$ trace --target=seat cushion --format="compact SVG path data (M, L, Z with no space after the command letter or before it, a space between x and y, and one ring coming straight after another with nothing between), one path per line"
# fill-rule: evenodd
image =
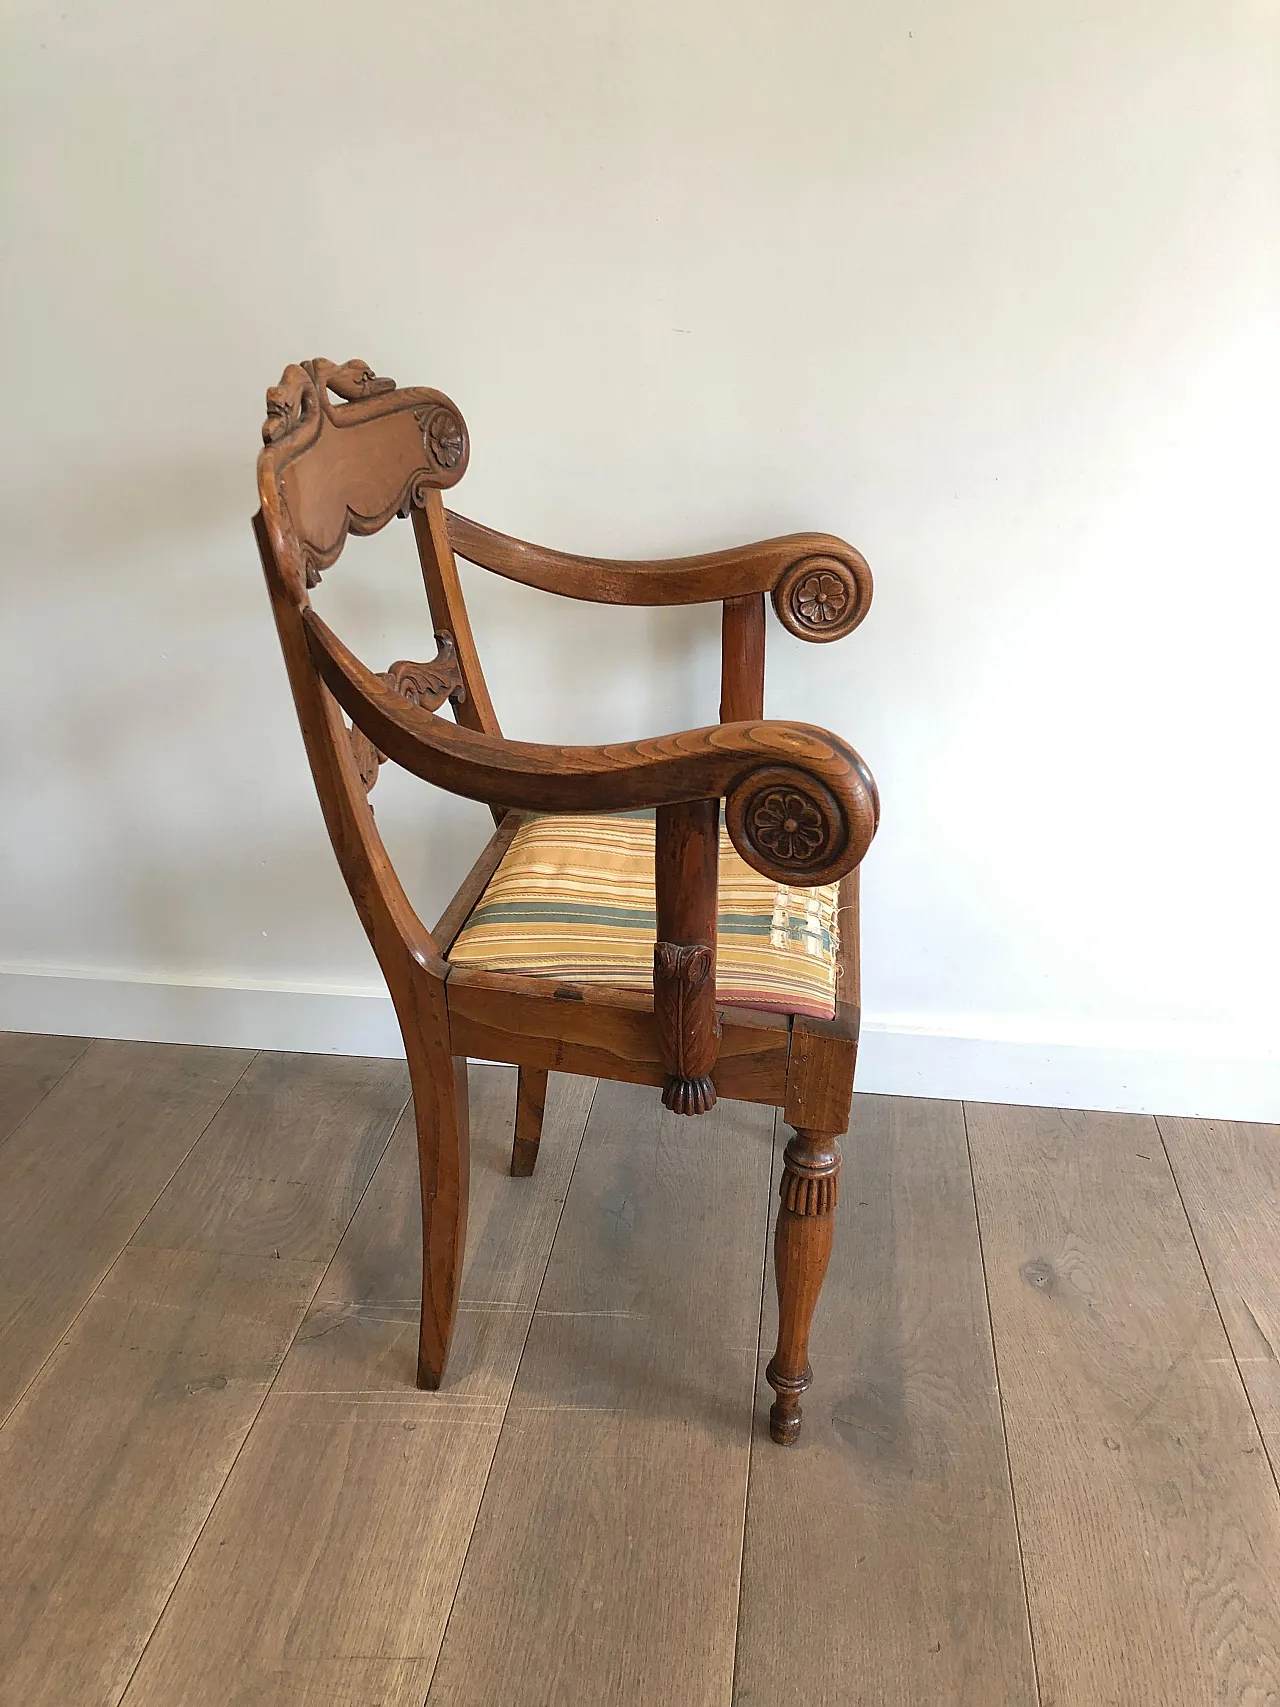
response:
M656 923L654 888L655 812L650 810L611 814L531 817L521 826L448 956L453 964L632 989L651 989ZM720 833L717 998L721 1004L826 1018L834 1015L838 948L838 884L789 889L751 870L732 846L722 822Z

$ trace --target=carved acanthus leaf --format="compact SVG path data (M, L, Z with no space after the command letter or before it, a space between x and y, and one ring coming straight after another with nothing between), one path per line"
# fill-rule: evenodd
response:
M449 698L456 704L462 703L465 693L452 634L442 630L437 633L438 652L435 659L426 663L402 660L393 663L389 670L379 674L379 680L413 705L434 712ZM375 785L381 764L387 759L361 730L353 726L349 730L353 754L366 793Z
M661 1057L668 1072L662 1096L665 1107L685 1115L701 1114L713 1107L717 1098L710 1072L717 1056L721 1025L714 1006L714 950L707 944L679 944L659 940L654 947L654 1007Z
M372 789L378 778L380 767L386 758L359 728L351 726L348 731L353 755L359 776L367 794Z
M438 649L436 658L427 664L403 660L395 662L382 678L408 701L423 709L434 711L449 698L455 705L465 702L465 692L452 635L443 629L436 634Z

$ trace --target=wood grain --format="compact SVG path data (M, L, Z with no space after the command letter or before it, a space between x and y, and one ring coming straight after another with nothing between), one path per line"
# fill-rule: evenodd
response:
M516 1115L510 1172L516 1177L529 1177L535 1169L544 1118L548 1087L548 1073L538 1068L518 1068Z
M263 1053L254 1060L231 1098L173 1184L138 1228L132 1245L327 1262L331 1258L388 1142L391 1129L409 1098L408 1076L402 1061Z
M0 1696L6 1707L98 1707L117 1702L252 1422L322 1271L322 1263L156 1250L126 1250L0 1434Z
M405 1100L407 1074L399 1062L258 1056L0 1433L0 1641L13 1701L32 1707L73 1701L85 1707L117 1701L241 1445Z
M251 1052L164 1045L95 1041L0 1149L0 1420L9 1411L139 1225L251 1060Z
M0 1145L12 1133L89 1046L89 1039L37 1034L0 1032Z
M845 1143L839 1230L811 1341L815 1378L799 1443L782 1453L766 1440L769 1388L760 1380L748 1507L735 1694L736 1703L809 1702L858 1707L930 1702L958 1707L1026 1707L1037 1701L961 1107L955 1103L859 1096ZM775 1175L788 1133L779 1122ZM768 1288L764 1327L770 1327L772 1286Z
M845 635L867 614L872 594L871 572L863 556L841 539L820 533L800 533L691 557L656 560L608 560L565 553L505 535L447 510L448 541L462 557L509 579L575 599L619 605L673 605L737 599L774 590L791 578L804 582L813 574L810 565L820 565L838 581L846 594L839 621L830 625ZM827 638L825 619L814 624L799 605L788 626L804 638Z
M705 800L657 807L655 831L655 890L657 939L653 965L654 1021L666 1075L662 1099L667 1108L686 1115L700 1115L715 1103L716 1094L711 1077L719 1046L720 1027L717 1016L715 979L718 913L719 801Z
M421 1414L434 1415L443 1405L486 1408L505 1405L595 1091L594 1081L554 1076L549 1081L540 1167L533 1181L511 1179L507 1170L515 1108L516 1074L509 1069L471 1066L473 1142L472 1185L467 1255L460 1293L457 1334L448 1383L437 1393L422 1398ZM276 1386L279 1393L407 1392L413 1381L420 1266L416 1165L404 1128L396 1136L302 1326Z
M512 974L490 973L467 967L452 967L446 986L452 1047L472 1057L649 1085L663 1086L666 1076L650 995ZM778 1104L785 1094L790 1031L786 1017L726 1007L712 1080L720 1096Z
M763 594L725 600L722 615L722 652L720 722L760 720L764 717L765 659L765 615Z
M308 605L300 615L311 664L335 700L376 747L412 773L451 792L500 806L540 812L610 811L699 799L726 798L726 823L735 846L749 864L778 881L818 884L836 880L859 864L876 831L880 809L874 780L854 748L831 732L797 722L763 721L715 725L673 734L597 746L539 744L504 739L493 733L459 726L411 704L379 680ZM782 812L782 786L801 799L819 827L816 840L797 863L791 859L792 843L773 833L757 834L771 800ZM760 776L768 779L762 794L756 785Z
M1280 1500L1155 1128L1149 1117L971 1105L968 1121L996 1347L1042 1695L1058 1707L1094 1707L1113 1700L1129 1707L1257 1707L1280 1698Z
M1280 1242L1280 1125L1161 1117L1158 1124L1208 1276L1275 1472L1280 1472Z
M453 709L458 725L497 736L501 732L477 652L438 490L425 493L423 505L411 513L427 597L435 626L452 634L466 695Z
M339 1251L125 1697L126 1707L204 1707L225 1701L252 1707L422 1707L587 1114L593 1085L553 1079L538 1177L516 1182L506 1174L515 1074L482 1068L473 1072L474 1147L471 1234L448 1384L435 1395L414 1392L419 1270L416 1164L411 1121L403 1121Z
M646 1090L612 1087L593 1111L428 1699L431 1707L580 1707L677 1701L689 1707L728 1699L759 1318L773 1117L770 1111L723 1102L691 1127Z
M454 485L466 471L469 447L465 424L455 405L441 393L424 388L396 388L393 380L377 375L361 359L339 364L319 358L286 367L279 383L269 389L258 466L258 486L265 523L289 596L300 605L341 551L349 530L363 536L376 532L408 507L421 506L431 488ZM335 406L331 392L347 401Z

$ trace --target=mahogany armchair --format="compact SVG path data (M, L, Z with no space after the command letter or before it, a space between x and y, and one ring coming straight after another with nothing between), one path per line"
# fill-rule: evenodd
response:
M828 535L798 534L720 553L659 562L609 562L558 553L509 538L445 510L441 495L466 472L470 445L461 413L439 391L400 388L359 361L290 365L267 396L255 531L306 748L333 848L390 990L405 1044L413 1094L421 1175L424 1273L417 1384L434 1390L442 1380L454 1322L467 1219L468 1169L467 1057L509 1062L519 1068L512 1174L534 1171L549 1069L656 1086L669 1110L696 1117L721 1095L778 1106L796 1131L786 1147L775 1242L779 1319L777 1350L770 1364L772 1438L789 1443L800 1431L810 1325L830 1253L840 1160L838 1139L848 1125L859 1024L857 870L879 819L876 786L858 754L840 738L810 725L762 718L766 592L783 626L802 640L831 641L848 634L867 614L872 577L860 553ZM503 577L565 596L620 605L723 603L720 725L609 746L551 747L503 738L480 667L456 569L455 553ZM560 960L538 973L490 948L475 923L526 837L590 823L641 837L640 869L657 905L640 928L641 977ZM438 649L436 659L373 673L323 622L308 597L351 533L371 535L397 516L412 518ZM432 933L416 917L385 851L367 797L386 758L444 789L490 804L498 829ZM764 928L752 945L746 997L718 988L717 946L747 919L718 908L718 886L745 881L763 893ZM826 1005L792 995L774 972L801 937L801 978L828 977ZM436 715L448 699L454 722Z

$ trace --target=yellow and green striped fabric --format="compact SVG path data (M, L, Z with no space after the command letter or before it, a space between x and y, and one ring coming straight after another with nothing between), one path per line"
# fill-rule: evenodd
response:
M532 817L522 825L448 956L454 964L633 989L651 988L656 922L654 891L655 812L651 810L611 814ZM782 886L750 869L735 850L721 824L716 992L719 1003L830 1019L834 1015L838 938L837 883L810 889Z

